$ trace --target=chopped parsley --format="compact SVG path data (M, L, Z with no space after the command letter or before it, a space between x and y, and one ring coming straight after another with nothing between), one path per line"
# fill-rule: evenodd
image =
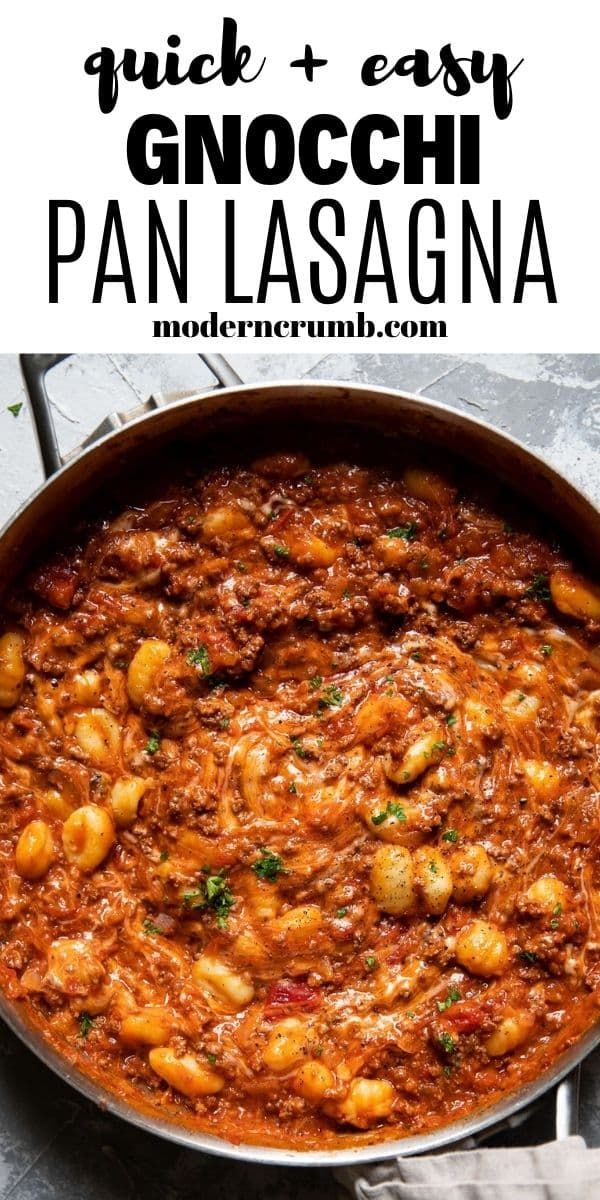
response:
M14 418L18 417L23 407L23 402L19 402L7 406L7 411L12 414Z
M422 661L422 654L420 651L416 650L410 656L411 660L418 662Z
M161 742L159 735L157 733L153 732L148 740L144 749L146 754L153 755L159 750Z
M349 588L345 587L342 593L342 599L346 599L344 600L350 599L351 594Z
M457 1048L455 1039L447 1032L443 1030L438 1037L438 1043L445 1054L452 1055L455 1053Z
M297 793L297 787L296 783L292 781L289 785L289 786L288 790L290 794L296 795Z
M290 739L292 748L297 757L303 760L308 757L308 753L302 744L300 737L296 736L292 736Z
M208 685L212 692L216 693L224 691L227 685L226 680L216 674L212 674L206 677Z
M312 692L319 690L322 685L323 680L321 676L317 674L309 680L309 690Z
M532 965L538 963L538 955L534 952L523 949L518 950L518 957L524 962Z
M520 691L517 695L516 700L517 698L517 703L521 704L525 701L526 697L525 693L521 692Z
M450 713L446 718L446 722L445 722L447 726L451 727L455 725L457 721L457 717L456 713Z
M278 557L283 558L287 557L289 555L289 551L286 545L280 543L274 546L274 552Z
M386 530L386 536L411 541L416 537L418 527L415 522L410 522L405 525L399 526Z
M206 1056L207 1060L211 1066L215 1065L217 1061L217 1056L213 1053L207 1053Z
M443 1001L437 1000L436 1002L438 1010L441 1013L445 1011L454 1003L461 999L461 994L459 990L455 988L450 988L447 997Z
M551 656L553 652L553 645L546 643L541 645L541 650L542 654L547 657Z
M193 892L184 893L183 902L185 906L194 910L212 909L215 916L217 927L223 930L226 926L230 911L235 904L235 899L230 889L223 868L214 874L210 874L210 868L204 868L205 877L201 881L200 888Z
M402 806L394 802L388 802L385 809L371 814L371 822L377 826L381 824L391 816L396 818L400 821L406 821L406 814Z
M558 929L560 925L560 917L562 914L562 905L558 902L552 910L552 919L550 922L550 929L554 931Z
M248 572L248 568L244 562L238 561L235 565L237 570L241 573L244 574Z
M453 828L449 828L444 832L442 836L442 840L450 843L454 843L458 842L460 836L458 831Z
M456 748L445 741L437 741L432 744L432 750L438 752L452 756L456 755Z
M169 858L169 851L167 850L162 850L159 857L160 862L164 862L168 860Z
M549 586L549 582L547 574L543 573L536 573L533 578L532 582L528 586L525 591L525 595L544 601L550 601L551 597Z
M86 1038L94 1026L94 1018L86 1011L82 1011L79 1015L79 1037Z
M344 918L347 915L348 911L347 905L336 909L336 917L340 919Z
M208 676L212 674L212 670L210 658L206 646L203 644L196 649L190 650L187 655L187 663L194 666L199 666L203 676Z
M432 874L437 875L439 874L439 866L433 861L428 862L428 868Z
M283 865L281 857L275 853L270 851L265 848L261 848L261 857L252 865L252 869L257 877L270 882L274 882L278 879L279 875L288 873Z
M318 701L317 707L320 712L328 708L341 707L344 697L340 689L335 685L329 685L324 689L323 694Z
M160 927L153 922L150 918L146 918L142 924L142 928L145 934L150 935L161 935L163 931L162 931Z
M443 1075L447 1078L451 1078L453 1071L453 1065L449 1063L445 1063L443 1067Z
M370 972L376 969L378 965L378 961L375 955L371 954L366 956L364 962L366 967Z

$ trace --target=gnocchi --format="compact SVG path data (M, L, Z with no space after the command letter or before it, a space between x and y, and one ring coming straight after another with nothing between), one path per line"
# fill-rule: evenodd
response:
M207 540L218 539L246 540L254 535L254 527L246 514L239 507L232 505L223 505L211 509L207 512L202 521L202 533Z
M101 691L101 678L98 672L92 669L88 669L77 673L74 677L71 690L72 699L78 704L84 706L92 706L97 705L100 699Z
M137 650L129 665L127 672L127 689L130 700L138 709L146 702L159 672L171 654L171 646L166 642L159 639L146 639Z
M553 874L546 874L541 876L530 885L526 893L526 899L532 904L542 911L551 914L559 914L566 908L568 901L568 894L564 883Z
M453 889L453 875L447 862L438 849L431 847L420 847L413 853L413 885L424 909L428 914L437 915L443 913L450 899Z
M64 823L62 833L63 850L68 861L83 872L91 872L104 861L115 843L114 825L109 813L98 805L88 804L74 810Z
M503 974L507 966L509 957L506 937L501 929L484 920L476 919L461 930L456 940L455 953L458 962L473 975L485 978Z
M519 689L513 689L506 694L503 703L503 707L506 714L517 724L526 724L532 721L535 717L538 711L540 704L539 697L533 694L528 694Z
M448 748L448 744L444 737L443 731L439 728L426 731L412 743L400 761L396 763L391 755L387 759L385 768L388 778L398 784L409 784L431 767L441 762Z
M263 1052L263 1061L270 1070L277 1073L287 1072L300 1061L305 1054L309 1041L309 1036L306 1023L297 1018L288 1018L276 1023L273 1027Z
M121 748L121 730L118 722L113 714L102 708L94 708L77 717L75 723L75 738L81 750L87 759L97 767L108 772L114 770L119 760Z
M7 632L0 637L0 708L11 708L15 706L19 699L25 678L24 639L18 632Z
M248 977L230 968L226 963L215 957L205 953L194 962L192 969L192 977L194 984L203 990L210 996L234 1010L242 1009L250 1003L254 995L254 988Z
M127 776L116 780L112 788L110 801L113 815L116 825L121 828L126 828L135 822L138 812L139 805L150 784L149 780L136 776Z
M283 938L292 947L301 947L312 940L318 933L322 924L322 914L319 906L308 904L291 908L270 922L270 931L277 937Z
M450 867L453 881L452 888L454 898L460 903L469 903L482 898L486 895L490 888L493 876L492 864L485 848L477 844L467 844L453 852L450 858Z
M294 1090L305 1099L315 1103L320 1102L335 1085L335 1077L330 1069L318 1059L310 1059L301 1065L294 1076Z
M172 1015L169 1010L159 1006L149 1006L125 1016L120 1025L119 1036L124 1043L131 1046L160 1046L164 1044L172 1033L174 1023Z
M546 761L538 759L528 759L521 764L526 779L537 794L544 799L551 799L558 794L561 781L559 772L554 765Z
M397 916L407 914L416 906L416 895L413 862L410 851L405 847L397 845L386 845L378 848L374 856L370 879L370 887L373 897L379 908L386 912Z
M20 835L15 852L15 865L18 872L23 878L30 880L37 880L46 874L55 856L53 841L49 826L42 820L34 820L29 822Z
M503 1017L493 1032L486 1040L485 1045L486 1052L492 1057L498 1057L506 1055L525 1042L530 1035L535 1025L535 1019L532 1013L524 1012L508 1014Z
M448 503L452 500L453 490L445 480L435 472L429 469L418 467L410 467L403 472L403 480L408 493L412 496L420 500L442 505Z
M336 1113L341 1120L363 1129L374 1123L385 1119L391 1115L396 1097L395 1089L389 1081L384 1079L373 1079L357 1077L351 1083L346 1096L336 1107Z
M190 1053L178 1056L173 1050L166 1046L150 1049L148 1060L153 1071L173 1089L192 1099L214 1094L220 1092L226 1083L224 1077L200 1061L197 1057Z
M580 620L600 620L600 588L591 584L575 573L560 569L553 572L550 578L550 591L553 602L558 610L568 616Z

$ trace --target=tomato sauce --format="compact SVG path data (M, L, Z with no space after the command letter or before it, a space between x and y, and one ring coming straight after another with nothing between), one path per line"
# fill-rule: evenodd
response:
M11 592L0 629L0 987L66 1059L132 1104L227 1139L307 1149L353 1144L426 1131L479 1109L534 1078L597 1019L600 1000L599 742L600 700L600 595L548 533L526 525L512 499L457 470L351 450L333 440L319 453L285 449L182 467L141 492L133 481L122 507L83 523Z

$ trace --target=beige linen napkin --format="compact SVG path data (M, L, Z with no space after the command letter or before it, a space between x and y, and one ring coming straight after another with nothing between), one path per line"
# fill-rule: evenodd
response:
M582 1137L575 1136L529 1148L474 1149L428 1156L399 1158L361 1168L344 1168L335 1172L337 1179L359 1200L600 1200L600 1149L588 1149Z

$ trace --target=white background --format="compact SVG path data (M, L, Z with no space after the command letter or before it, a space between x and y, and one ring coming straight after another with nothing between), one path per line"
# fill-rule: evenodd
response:
M443 351L597 351L597 294L600 263L599 178L596 125L599 92L594 4L581 0L562 5L507 0L493 7L477 2L354 5L306 0L296 7L273 2L220 4L103 2L92 6L66 0L44 5L30 0L3 12L4 161L0 255L2 299L0 350L198 351L198 342L163 343L152 339L152 319L202 319L214 308L222 318L349 318L356 312L352 291L368 199L376 196L383 204L399 297L398 305L389 306L382 287L371 287L362 306L372 320L444 317L448 330ZM179 123L185 112L242 112L247 122L259 112L281 112L298 127L310 113L338 113L349 126L365 112L386 112L399 121L404 112L481 113L482 183L472 187L435 187L429 166L421 189L400 182L370 190L351 175L333 189L318 189L295 173L287 184L269 190L245 178L242 187L142 187L129 174L125 151L128 128L142 112L165 112ZM101 45L165 51L168 34L180 33L182 61L204 51L218 52L223 14L237 17L240 37L268 62L258 82L226 89L219 80L202 87L186 84L148 92L138 84L123 84L116 110L107 117L99 112L95 80L83 74L84 59ZM514 113L504 122L494 116L490 84L479 87L459 102L446 95L440 82L418 90L410 79L394 78L374 89L360 84L360 66L366 55L384 50L392 59L422 46L436 55L447 40L463 55L475 48L504 53L511 64L526 58L513 80ZM285 287L276 287L267 306L224 306L224 200L238 199L239 288L256 291L270 205L275 195L285 202L304 304L290 305ZM447 304L420 307L409 295L406 266L408 210L419 196L438 197L446 208ZM483 231L491 229L491 199L503 199L503 304L494 306L483 284L470 305L460 305L460 200L470 198ZM172 229L178 199L186 196L190 206L190 302L181 307L171 284L165 280L159 305L147 305L147 202L156 199L167 228ZM316 253L308 233L308 208L320 195L336 196L345 206L347 234L340 247L348 267L350 288L339 306L320 306L309 297L308 262ZM49 198L74 199L83 205L88 223L84 258L61 269L59 305L47 303L47 211ZM512 303L524 216L529 198L541 200L559 302L548 306L543 286L527 287L524 305ZM121 287L107 284L102 305L91 305L102 226L109 196L121 202L138 303L128 306ZM287 64L302 54L306 41L330 63L311 85ZM433 351L431 341L338 342L339 349ZM271 343L273 351L335 349L336 342L288 341ZM264 349L266 343L222 341L204 349Z

